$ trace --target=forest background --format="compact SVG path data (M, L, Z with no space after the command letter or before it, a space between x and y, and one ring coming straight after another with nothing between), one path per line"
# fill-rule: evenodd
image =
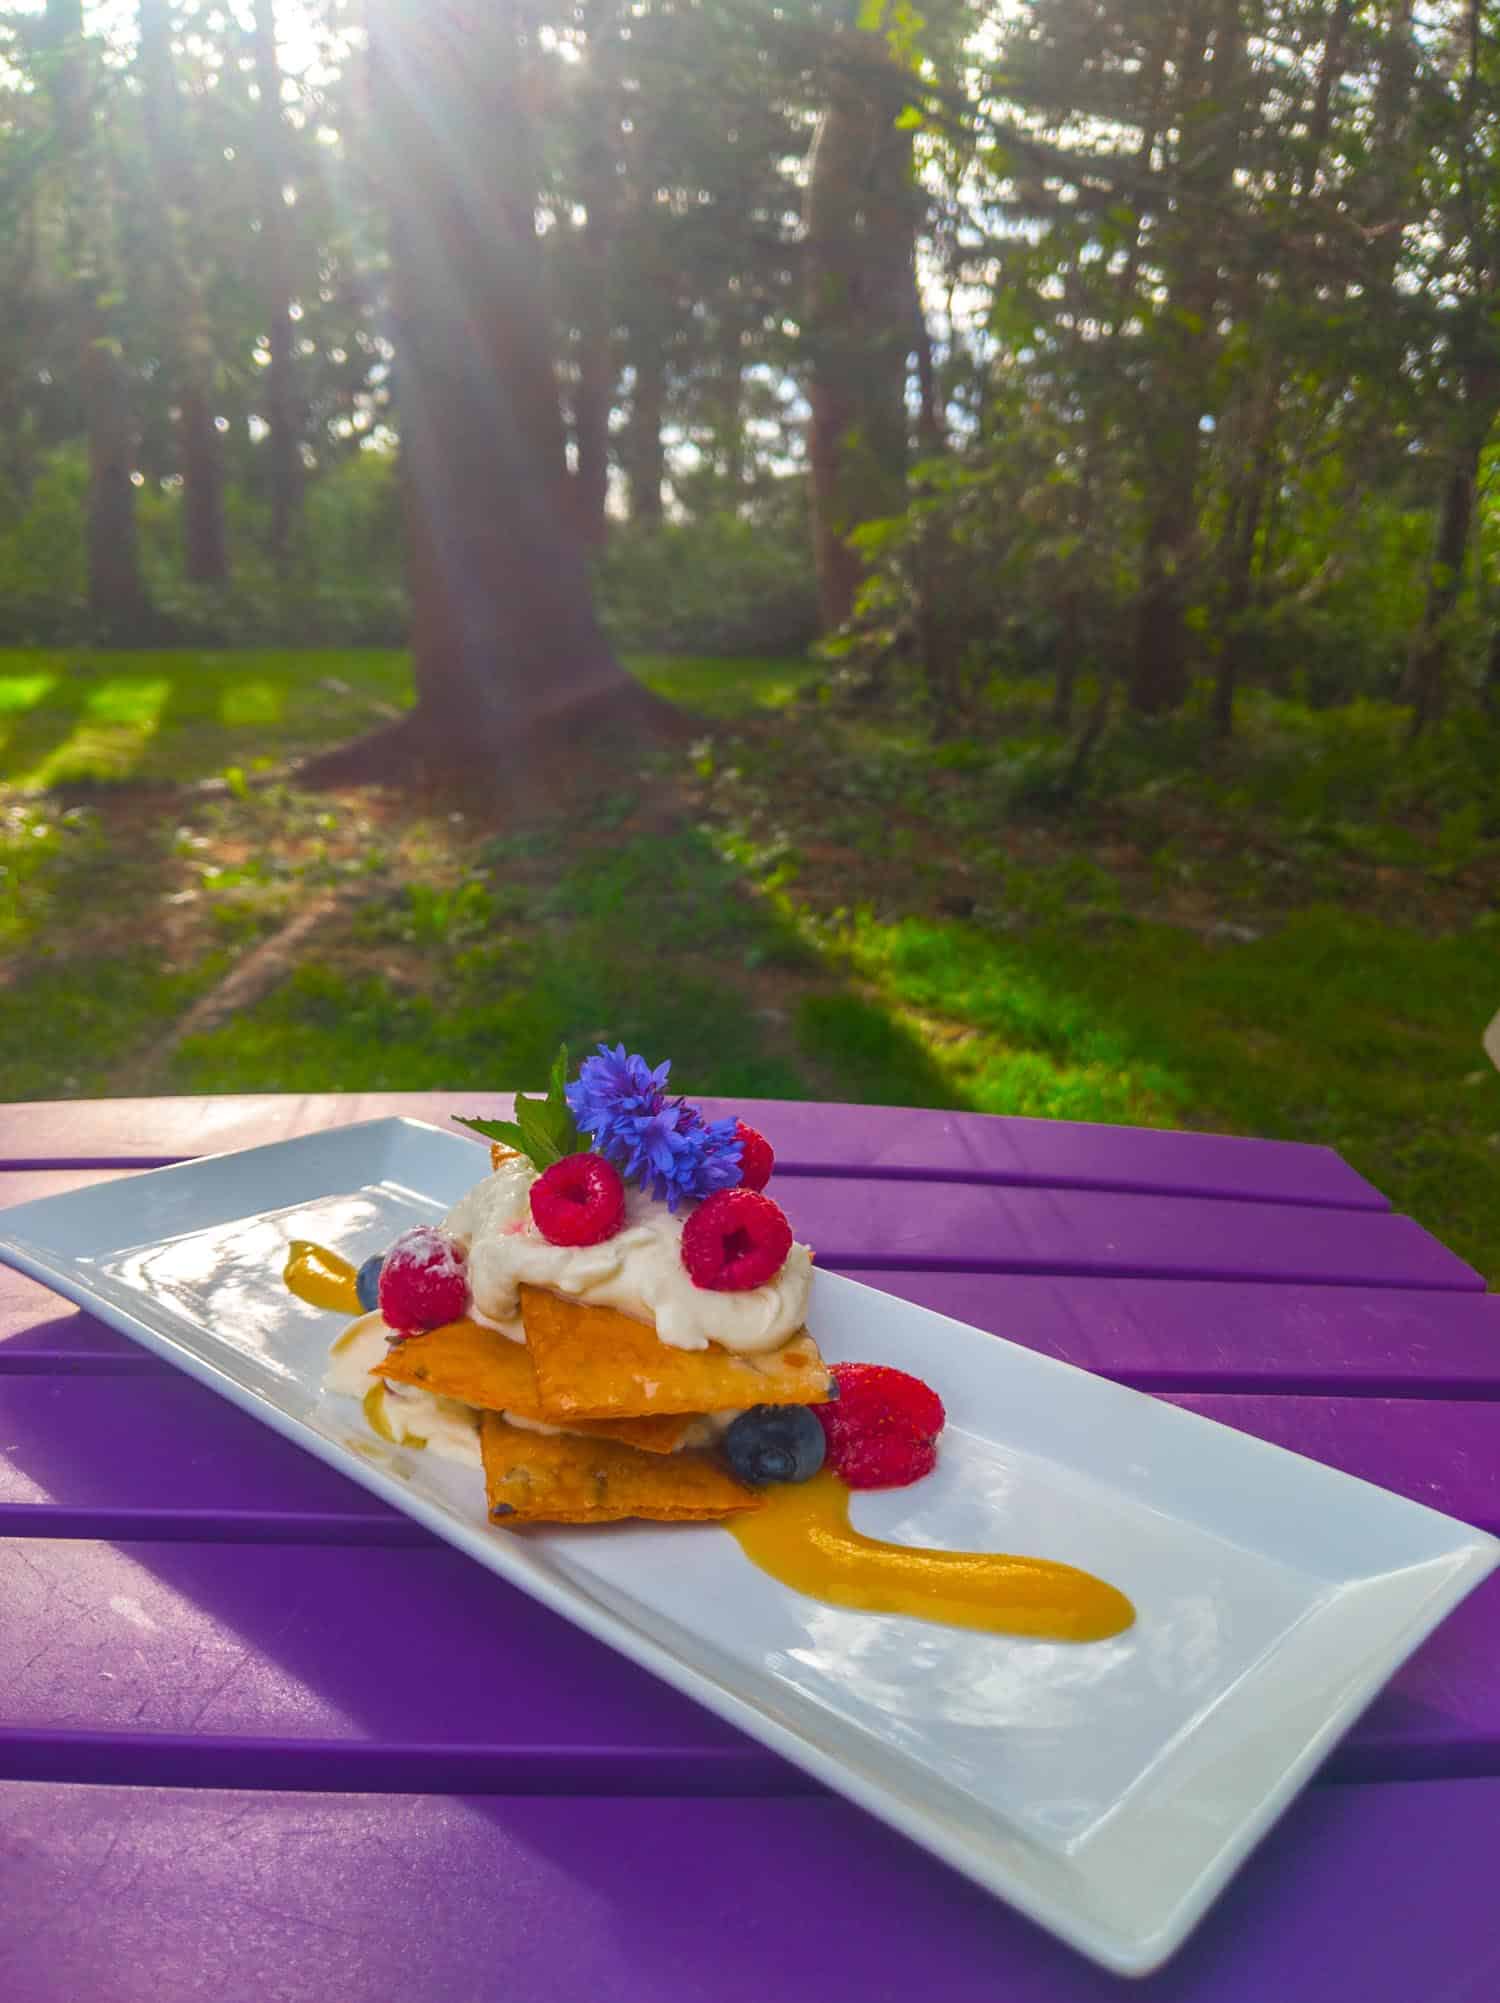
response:
M554 1040L609 1032L675 1058L693 1087L1226 1129L1329 1142L1493 1276L1500 1268L1500 1086L1478 1044L1500 996L1500 40L1500 8L1441 0L862 0L367 1L44 0L0 14L0 1078L6 1096L511 1084L538 1078Z

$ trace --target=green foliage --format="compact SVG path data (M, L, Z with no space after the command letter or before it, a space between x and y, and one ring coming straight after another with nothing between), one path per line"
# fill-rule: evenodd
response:
M98 853L101 838L96 818L87 809L73 808L62 812L19 804L0 812L0 952L12 952L40 936L68 888L68 879L86 867Z
M615 643L627 651L713 655L793 655L806 649L817 632L816 591L804 522L791 510L767 520L725 511L651 530L627 523L614 531L597 571L601 616Z
M553 1059L546 1097L533 1097L518 1092L515 1096L515 1119L510 1122L477 1118L459 1118L457 1123L490 1140L515 1149L528 1157L537 1170L543 1170L579 1150L582 1138L565 1097L569 1065L567 1046L562 1045Z
M56 448L43 457L24 500L14 493L0 515L0 647L77 641L88 631L84 525L88 478L82 450L71 445Z

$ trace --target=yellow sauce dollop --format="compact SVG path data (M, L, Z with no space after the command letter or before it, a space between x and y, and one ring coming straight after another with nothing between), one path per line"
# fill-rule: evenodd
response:
M288 1289L298 1298L316 1307L356 1315L363 1313L356 1289L356 1269L339 1255L310 1241L294 1240L290 1243L283 1277Z
M725 1524L754 1563L783 1584L810 1597L860 1611L891 1613L988 1632L1055 1641L1086 1642L1108 1638L1130 1628L1136 1617L1131 1601L1106 1582L1071 1566L1021 1556L929 1550L872 1539L854 1530L849 1522L849 1490L826 1470L805 1483L769 1489L763 1509L736 1517Z

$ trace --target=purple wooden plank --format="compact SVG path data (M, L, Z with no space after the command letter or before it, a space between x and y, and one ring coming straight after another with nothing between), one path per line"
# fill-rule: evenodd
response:
M1381 1398L1346 1399L1309 1397L1174 1395L1168 1401L1322 1462L1493 1532L1500 1532L1500 1404Z
M7 1924L0 1932L0 1988L17 2003L223 2003L224 1997L275 1997L278 2003L390 2003L391 1996L470 2003L663 2003L712 1996L716 2003L996 2003L1336 2003L1490 2003L1500 1986L1492 1881L1500 1780L1371 1788L1319 1787L1302 1796L1166 1970L1129 1986L1091 1966L884 1828L840 1801L556 1800L426 1796L236 1794L15 1784L0 1790Z
M62 1368L125 1369L146 1368L158 1372L168 1367L128 1338L89 1316L44 1286L0 1264L0 1372Z
M932 1177L1210 1195L1371 1209L1387 1207L1380 1193L1328 1147L1279 1141L925 1110L757 1100L704 1100L715 1113L738 1113L767 1134L787 1167L806 1172ZM512 1106L509 1093L249 1095L217 1098L35 1103L11 1106L0 1113L0 1165L44 1165L55 1162L151 1164L284 1138L319 1128L396 1113L444 1124L455 1111L505 1116Z
M862 1266L875 1270L916 1267L1129 1277L1172 1277L1484 1291L1483 1278L1409 1219L1385 1213L1250 1202L949 1183L808 1176L787 1180L782 1193L794 1228L829 1266ZM90 1170L56 1171L19 1170L0 1173L0 1208L112 1177Z
M153 1375L0 1374L0 1535L436 1545L421 1526L184 1375L165 1367Z
M1463 1397L1500 1397L1500 1296L1460 1292L1194 1281L1126 1280L848 1268L856 1279L1052 1355L1146 1390L1277 1390L1301 1393ZM0 1266L0 1372L90 1369L161 1375L171 1366L22 1275Z
M0 1376L0 1533L28 1535L254 1537L304 1541L432 1542L407 1519L206 1388L168 1369L150 1378L58 1373ZM1491 1530L1500 1529L1500 1402L1244 1395L1172 1394L1171 1401Z
M0 1540L0 1776L236 1785L651 1792L806 1791L812 1784L720 1721L452 1550L236 1544L147 1543L5 1538Z
M794 1229L826 1265L882 1271L916 1267L1122 1277L1158 1277L1483 1290L1483 1278L1408 1218L1378 1213L1223 1200L886 1180L868 1181L810 1177L789 1182L782 1196Z
M1451 1397L1500 1395L1500 1296L1460 1292L1171 1280L1063 1279L1040 1275L878 1270L844 1268L856 1279L1053 1356L1147 1390L1271 1390Z
M480 1787L511 1791L804 1791L812 1784L711 1716L449 1549L335 1548L313 1544L118 1542L0 1537L0 1777L263 1786ZM1332 1773L1368 1778L1500 1774L1500 1574L1473 1593L1403 1669L1333 1759Z

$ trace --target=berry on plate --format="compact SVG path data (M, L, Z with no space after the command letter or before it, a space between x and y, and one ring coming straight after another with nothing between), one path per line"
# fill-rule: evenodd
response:
M379 1305L379 1281L386 1254L378 1253L363 1261L356 1274L355 1285L360 1306L366 1312L373 1312Z
M624 1219L625 1188L618 1170L597 1153L587 1152L569 1155L551 1165L531 1186L530 1203L533 1220L543 1237L554 1246L581 1247L597 1244L617 1234Z
M434 1226L414 1226L395 1240L384 1257L378 1280L378 1305L389 1328L401 1337L419 1334L463 1316L470 1301L463 1246Z
M851 1489L906 1486L931 1472L936 1460L936 1441L947 1418L941 1399L931 1387L909 1373L888 1366L858 1363L834 1365L831 1373L837 1389L835 1401L812 1408L826 1436L828 1464Z
M750 1486L808 1481L823 1465L827 1448L822 1427L809 1407L760 1405L738 1414L724 1435L723 1446L732 1474Z
M681 1259L695 1286L716 1291L743 1291L763 1285L774 1278L784 1264L794 1242L790 1226L779 1205L762 1194L744 1187L717 1191L702 1202L685 1223L681 1243Z
M741 1164L740 1187L759 1192L764 1190L774 1169L774 1152L764 1136L741 1121L736 1121L735 1136L741 1147Z

